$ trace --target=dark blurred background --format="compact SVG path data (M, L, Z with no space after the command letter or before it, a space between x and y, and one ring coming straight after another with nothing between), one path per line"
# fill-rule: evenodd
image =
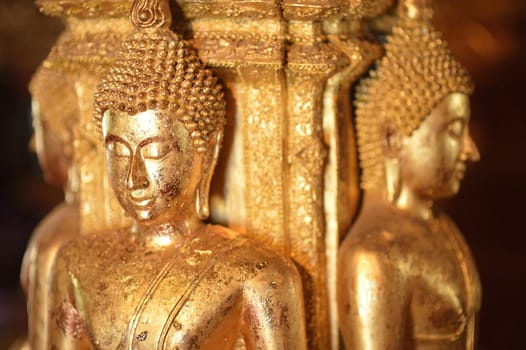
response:
M476 83L476 92L472 99L472 133L479 147L483 159L469 169L460 194L455 198L442 203L461 229L471 247L479 268L484 292L479 341L480 349L523 349L526 329L526 256L524 247L526 231L521 218L526 207L526 120L522 112L526 107L526 0L437 0L435 21L438 28L443 31L457 57L468 67ZM62 199L61 190L49 187L44 183L34 155L29 152L28 143L31 135L30 100L27 90L29 79L39 63L44 59L62 27L61 21L40 15L30 0L0 0L0 229L0 349L7 348L11 341L25 333L25 306L18 280L20 264L26 244L34 227L48 211Z

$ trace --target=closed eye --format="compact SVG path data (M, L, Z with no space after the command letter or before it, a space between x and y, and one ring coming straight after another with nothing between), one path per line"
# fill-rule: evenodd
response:
M460 119L455 119L448 124L448 132L453 136L458 138L462 137L464 130L465 124L464 120Z
M144 159L148 159L159 160L165 157L171 152L173 148L169 145L164 142L153 141L141 147L141 154Z
M131 156L131 152L128 146L123 141L116 137L108 136L105 141L105 144L106 150L112 154L117 157L129 157Z

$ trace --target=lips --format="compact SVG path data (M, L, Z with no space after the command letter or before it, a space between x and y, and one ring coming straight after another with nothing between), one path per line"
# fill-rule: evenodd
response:
M146 209L150 208L153 204L156 198L152 197L140 197L138 198L130 196L130 201L136 208L141 209Z
M466 168L465 165L461 165L457 167L454 174L455 178L460 179L462 179L465 173Z

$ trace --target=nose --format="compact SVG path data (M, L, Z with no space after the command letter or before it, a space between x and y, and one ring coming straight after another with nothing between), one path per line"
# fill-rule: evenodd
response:
M464 137L463 147L463 151L461 156L462 160L474 162L476 162L480 160L480 154L478 149L470 134L467 131Z
M127 188L130 190L143 189L149 187L149 182L147 173L145 165L140 152L136 152L133 156L129 171L127 178Z

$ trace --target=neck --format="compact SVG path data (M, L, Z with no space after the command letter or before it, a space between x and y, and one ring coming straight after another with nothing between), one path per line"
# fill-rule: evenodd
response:
M433 201L422 197L415 193L406 186L402 185L399 196L396 199L394 203L395 206L402 210L410 212L415 215L425 220L427 220L433 217Z
M175 247L179 246L191 237L200 229L205 225L194 215L190 215L183 218L178 218L158 224L148 225L136 221L132 229L138 240L148 246L156 249L160 249L168 246Z

